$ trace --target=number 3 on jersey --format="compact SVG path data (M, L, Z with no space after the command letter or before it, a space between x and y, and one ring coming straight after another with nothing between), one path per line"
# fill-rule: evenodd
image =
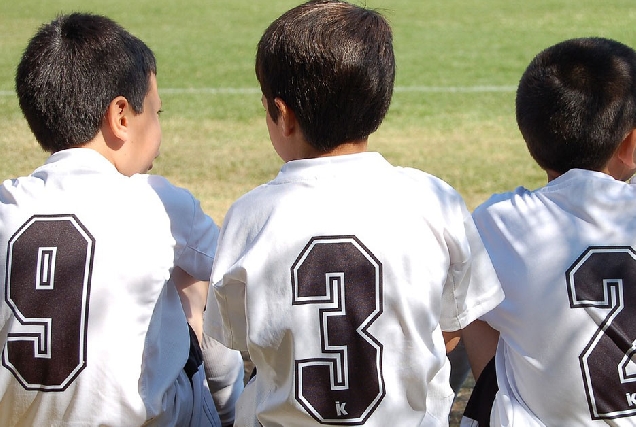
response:
M320 344L321 353L315 357L295 361L296 399L319 423L355 425L363 424L373 412L385 395L384 381L382 374L382 346L367 330L382 312L382 265L368 249L354 236L325 236L312 238L303 250L291 269L293 294L293 305L308 305L315 308L315 315L320 329L315 335ZM311 331L306 331L310 336L315 334Z
M593 419L609 419L636 415L636 366L634 362L636 349L636 254L631 247L589 247L566 272L566 277L571 308L575 309L584 308L599 326L597 330L579 357L590 413Z
M66 388L86 365L86 337L90 283L94 250L94 239L74 215L57 215L53 216L32 216L8 241L6 273L5 299L15 316L7 341L2 353L2 363L27 390L60 391Z

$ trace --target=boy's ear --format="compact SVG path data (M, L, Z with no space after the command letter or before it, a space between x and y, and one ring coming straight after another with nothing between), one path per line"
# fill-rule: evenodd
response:
M129 103L125 97L119 96L112 100L108 106L104 119L105 130L120 144L128 140L129 127L128 129L129 121L128 115L131 110ZM115 142L107 139L107 143L111 144Z
M621 143L616 153L617 158L629 169L636 169L636 129L632 129L632 130L624 139Z
M295 113L287 105L283 100L279 98L275 98L274 102L279 111L278 124L281 128L282 132L284 136L289 136L296 130L297 124Z

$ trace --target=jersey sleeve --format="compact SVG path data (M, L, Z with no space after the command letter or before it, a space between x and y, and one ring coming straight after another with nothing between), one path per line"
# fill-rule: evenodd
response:
M235 417L235 408L238 398L242 392L244 387L244 366L242 357L240 352L229 349L209 336L204 334L201 346L204 362L204 366L207 382L220 418L222 425L232 425Z
M441 315L440 325L444 331L455 331L461 329L491 310L503 300L504 296L502 288L492 264L470 214L462 203L462 215L461 228L447 233L447 241L451 262L447 281L444 287L442 299L444 308Z
M472 215L476 228L492 260L503 280L504 292L508 292L507 298L513 290L506 281L506 269L502 269L502 266L512 266L516 251L513 242L502 227L506 225L499 217L499 211L502 207L519 206L518 201L526 197L528 190L521 186L516 188L511 192L497 193L492 195L484 202L475 209ZM501 315L507 311L508 300L495 309L483 314L481 319L499 331L503 330L502 323L510 326L510 319Z
M245 243L248 239L247 234L247 227L243 222L233 220L234 204L228 212L219 236L218 248L210 280L210 290L204 318L204 332L230 348L242 351L247 351L247 324L245 302L245 297L247 277L245 268L240 264L246 250Z
M242 268L235 271L226 273L220 281L214 283L213 291L208 294L208 309L206 309L206 319L204 323L204 330L230 348L242 351L247 351L247 326L245 306L245 281L240 279ZM207 314L212 311L211 306L218 311L216 317L213 313ZM217 305L210 302L210 298L215 298Z
M204 213L198 200L187 190L173 185L163 177L152 175L146 175L148 181L162 201L167 214L170 219L172 236L175 240L175 265L181 268L197 280L209 281L219 233L219 229L211 217Z

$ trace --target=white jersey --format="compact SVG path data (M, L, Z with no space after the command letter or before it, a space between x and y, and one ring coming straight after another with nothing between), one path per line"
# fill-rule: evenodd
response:
M446 426L453 397L442 331L459 330L496 305L503 297L498 281L462 198L447 183L418 170L391 166L378 152L286 162L276 179L249 192L231 206L222 229L212 276L224 328L225 344L248 351L258 370L254 381L248 384L237 405L237 426L255 425L255 412L263 426L298 426L340 424L363 424L369 426ZM207 332L215 335L214 319L208 314L205 325ZM207 310L216 302L211 292Z
M634 353L636 337L636 188L602 173L574 169L535 191L518 188L513 192L494 196L474 211L474 219L499 276L506 296L504 302L482 318L502 333L495 358L499 389L491 416L492 426L595 426L599 425L632 426L636 423L636 366L630 359Z
M190 349L188 326L175 287L167 284L173 266L178 266L199 280L209 280L218 231L213 221L203 213L196 199L188 191L173 186L160 176L136 175L130 178L120 174L112 164L94 150L79 148L58 152L29 176L5 181L0 187L0 276L2 280L0 314L0 341L3 347L0 374L0 426L137 426L154 417L157 425L187 425L192 414L194 395L188 377L182 374Z

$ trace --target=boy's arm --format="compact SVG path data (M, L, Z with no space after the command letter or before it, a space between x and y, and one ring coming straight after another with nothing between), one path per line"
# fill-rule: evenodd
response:
M179 267L174 267L173 271L171 276L176 288L188 322L194 331L200 344L203 338L203 315L207 299L209 284L207 281L199 281Z
M494 329L487 323L481 320L475 320L465 327L461 332L461 337L466 349L474 378L477 379L485 367L495 355L496 350L499 337L499 332Z
M461 336L461 330L450 332L442 331L442 333L446 348L446 353L448 354L449 353L456 347L460 340Z
M229 349L208 335L204 333L201 346L207 383L223 426L232 426L235 419L235 412L236 402L244 387L244 366L243 359L239 351Z

